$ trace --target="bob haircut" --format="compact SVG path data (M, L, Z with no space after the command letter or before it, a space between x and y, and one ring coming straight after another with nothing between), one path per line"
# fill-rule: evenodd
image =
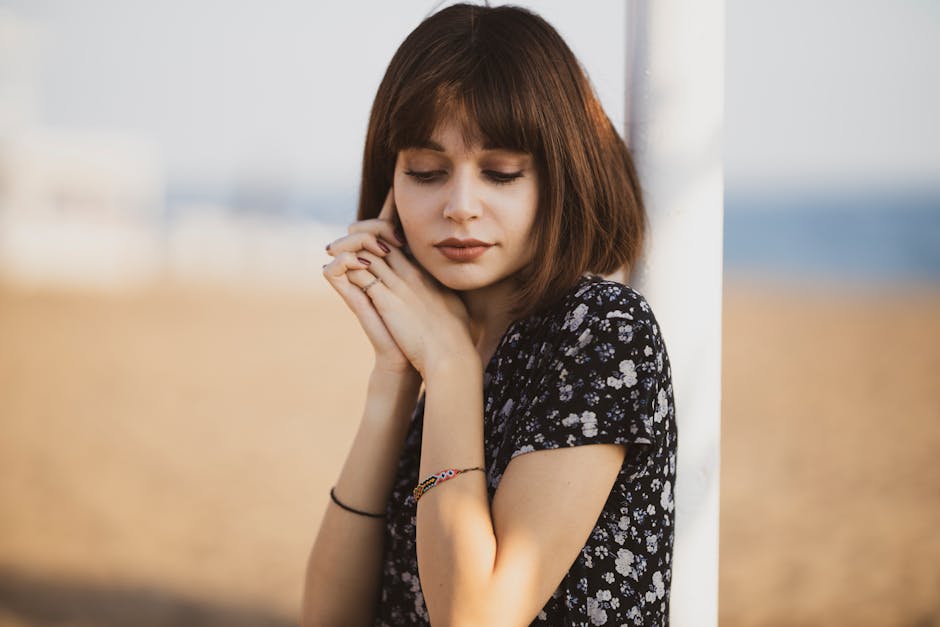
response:
M520 318L535 313L558 301L584 273L609 274L625 266L628 273L642 250L647 220L636 170L627 147L602 108L578 60L554 28L538 15L518 7L456 4L429 16L405 39L392 58L376 94L366 135L358 213L358 220L376 218L394 178L394 168L399 151L424 145L442 119L455 120L467 141L532 154L539 176L538 205L533 229L534 259L518 273L519 289L512 313Z

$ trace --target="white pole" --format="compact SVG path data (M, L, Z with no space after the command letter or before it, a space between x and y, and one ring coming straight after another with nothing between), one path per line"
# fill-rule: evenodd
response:
M631 0L627 28L627 141L636 160L650 218L650 232L645 253L630 282L647 297L661 325L671 360L679 434L676 497L676 532L671 603L672 627L706 627L718 624L718 523L719 501L723 187L722 142L724 74L724 0Z

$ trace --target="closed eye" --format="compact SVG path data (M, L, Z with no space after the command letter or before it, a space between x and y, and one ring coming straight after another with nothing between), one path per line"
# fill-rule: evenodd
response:
M509 183L523 176L523 171L511 172L505 172L489 170L485 170L484 173L490 180L497 184L504 184Z
M432 170L426 171L410 170L406 170L405 174L419 183L426 184L433 183L447 175L446 170ZM524 176L523 171L510 172L506 172L491 170L484 170L483 173L490 181L498 185L511 183L511 182Z
M428 183L435 182L433 181L447 173L442 170L423 171L407 170L406 169L405 174L420 183Z

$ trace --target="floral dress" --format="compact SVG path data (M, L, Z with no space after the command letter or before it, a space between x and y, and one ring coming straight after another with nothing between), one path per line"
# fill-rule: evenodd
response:
M585 275L554 308L513 322L504 334L484 373L484 444L486 475L490 503L511 458L533 451L598 443L625 443L627 453L616 482L588 540L556 590L531 625L575 626L668 625L674 522L674 496L677 436L670 365L663 338L647 300L634 289L595 275ZM387 522L381 589L374 625L393 627L430 624L418 575L416 545L416 504L410 493L418 481L424 405L423 393L414 412L386 512Z

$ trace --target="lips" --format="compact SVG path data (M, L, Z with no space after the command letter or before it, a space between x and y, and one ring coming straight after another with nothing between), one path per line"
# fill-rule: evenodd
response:
M471 238L466 239L448 238L434 245L439 247L462 248L484 246L491 246L492 244Z
M488 250L491 244L470 238L466 239L449 238L435 244L435 245L442 254L453 261L469 261L478 257Z

